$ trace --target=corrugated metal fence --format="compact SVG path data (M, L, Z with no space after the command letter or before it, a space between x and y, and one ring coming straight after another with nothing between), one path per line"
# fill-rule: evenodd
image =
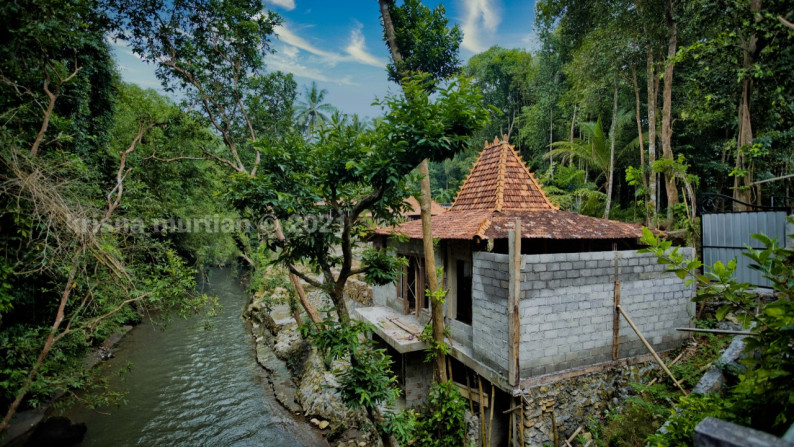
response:
M750 236L759 232L776 239L780 245L786 245L786 211L763 211L757 212L719 213L702 215L702 249L704 264L711 265L718 260L726 263L735 257L737 261L736 280L743 282L748 282L757 286L768 287L772 284L767 280L756 270L749 268L751 261L741 254L748 246L755 248L763 248L762 244Z

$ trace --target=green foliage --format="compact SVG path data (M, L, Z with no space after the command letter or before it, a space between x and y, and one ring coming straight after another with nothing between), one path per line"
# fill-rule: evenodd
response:
M425 325L422 332L419 336L419 340L427 344L427 348L425 350L425 362L429 363L431 362L440 355L445 356L451 354L451 347L445 341L436 341L433 335L433 327L432 320ZM445 326L443 331L444 337L450 337L450 332L449 328ZM441 289L437 293L442 296L447 292ZM430 297L428 289L428 297Z
M420 447L458 447L464 445L465 438L468 428L464 417L467 406L466 402L452 381L442 383L432 383L426 400L418 410L408 409L398 413L387 415L383 428L386 433L394 437L402 445L412 445Z
M401 268L408 265L407 259L403 257L398 257L391 253L386 249L377 250L370 248L366 248L362 254L362 264L366 269L365 279L369 285L383 285L393 283L399 278Z
M330 365L332 360L348 358L350 362L349 366L335 372L339 377L339 390L343 400L348 407L353 408L363 407L370 412L381 404L390 405L399 395L400 391L396 386L396 378L391 371L392 361L384 349L377 349L369 337L375 328L370 324L359 320L335 319L328 313L321 323L307 322L300 326L301 333L313 343L326 357L326 364Z
M466 402L453 382L449 381L444 383L433 383L429 391L427 398L420 411L414 445L432 447L457 447L464 444L467 427L464 416L467 406Z
M393 0L387 1L394 29L396 43L403 61L396 64L392 61L387 68L390 81L401 83L403 77L416 73L430 74L434 82L457 75L459 66L458 49L463 36L458 26L448 27L448 20L445 16L445 7L441 4L432 10L422 4L420 0L405 0L403 6L398 6ZM384 42L387 40L384 29Z
M701 265L698 260L686 260L666 241L661 241L645 228L643 241L651 246L645 250L656 254L660 262L668 264L668 269L689 282L698 282L699 288L695 301L718 298L726 303L718 309L716 317L720 321L731 311L745 328L752 328L753 334L745 337L745 357L741 362L745 369L738 373L738 381L726 390L723 396L685 397L679 402L686 414L674 417L669 437L673 440L666 444L663 438L655 438L660 445L669 445L692 436L691 429L704 417L712 415L775 433L782 433L794 416L794 389L791 379L794 369L791 348L794 344L794 304L794 278L791 266L794 261L794 251L779 246L777 242L764 235L752 236L764 245L763 249L749 249L743 254L754 262L753 267L761 271L764 277L772 281L777 300L760 306L756 295L749 290L749 284L737 283L733 278L736 262L732 261L727 264L715 263L705 275L697 272Z

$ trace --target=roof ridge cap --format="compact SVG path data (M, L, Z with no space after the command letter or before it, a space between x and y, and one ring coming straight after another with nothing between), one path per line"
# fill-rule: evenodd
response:
M505 148L508 145L506 141L503 141L500 149L500 156L498 168L496 196L495 210L499 212L504 204L504 188L505 184L506 162L507 154Z

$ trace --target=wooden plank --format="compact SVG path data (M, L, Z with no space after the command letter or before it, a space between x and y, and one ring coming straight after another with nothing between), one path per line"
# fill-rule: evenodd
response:
M650 344L641 333L622 307L619 304L617 307L620 312L648 350L663 370L671 379L678 388L687 396L688 393L677 380L664 363Z
M613 321L613 348L612 357L613 361L618 360L619 356L620 343L619 341L620 315L618 309L620 305L621 291L621 284L619 280L616 280L614 284L614 298Z
M465 398L470 399L471 402L479 404L480 402L479 397L477 392L469 391L465 385L460 384L456 382L452 382L458 387L460 394ZM482 406L488 409L488 401L489 397L487 393L484 393L483 397L484 401ZM473 406L472 409L473 412Z
M516 219L514 229L508 232L509 256L509 280L507 314L508 318L508 383L512 386L518 386L520 372L519 367L520 327L519 311L520 295L521 271L521 219Z

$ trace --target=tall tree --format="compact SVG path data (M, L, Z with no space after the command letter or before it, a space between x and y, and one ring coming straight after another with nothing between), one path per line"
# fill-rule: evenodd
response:
M462 35L457 25L449 28L443 5L437 6L433 11L421 4L421 0L406 0L400 8L391 0L379 0L382 22L384 30L384 40L389 48L393 60L388 67L390 80L400 83L408 76L419 73L426 74L426 87L432 90L438 81L446 78L458 72L458 51ZM425 158L419 165L419 171L422 176L421 185L420 205L423 234L423 241L428 287L431 303L433 338L438 345L445 345L443 305L443 293L440 289L435 262L430 211L432 202L428 162ZM435 352L434 371L437 380L443 382L447 381L446 360L443 352Z
M167 3L136 1L107 0L115 11L114 18L120 31L117 35L130 41L135 52L157 65L157 75L168 90L180 89L187 95L183 107L192 109L195 104L205 122L214 129L224 143L220 148L202 148L201 157L224 165L236 172L255 177L261 161L261 151L256 142L267 135L268 129L257 128L248 107L262 86L265 56L272 52L270 43L275 27L282 21L279 16L265 8L262 0L198 1L177 0ZM303 307L314 322L322 321L320 315L309 301L299 278L291 273L290 279ZM280 223L276 222L274 231L283 242L283 230ZM281 135L268 135L277 140Z

